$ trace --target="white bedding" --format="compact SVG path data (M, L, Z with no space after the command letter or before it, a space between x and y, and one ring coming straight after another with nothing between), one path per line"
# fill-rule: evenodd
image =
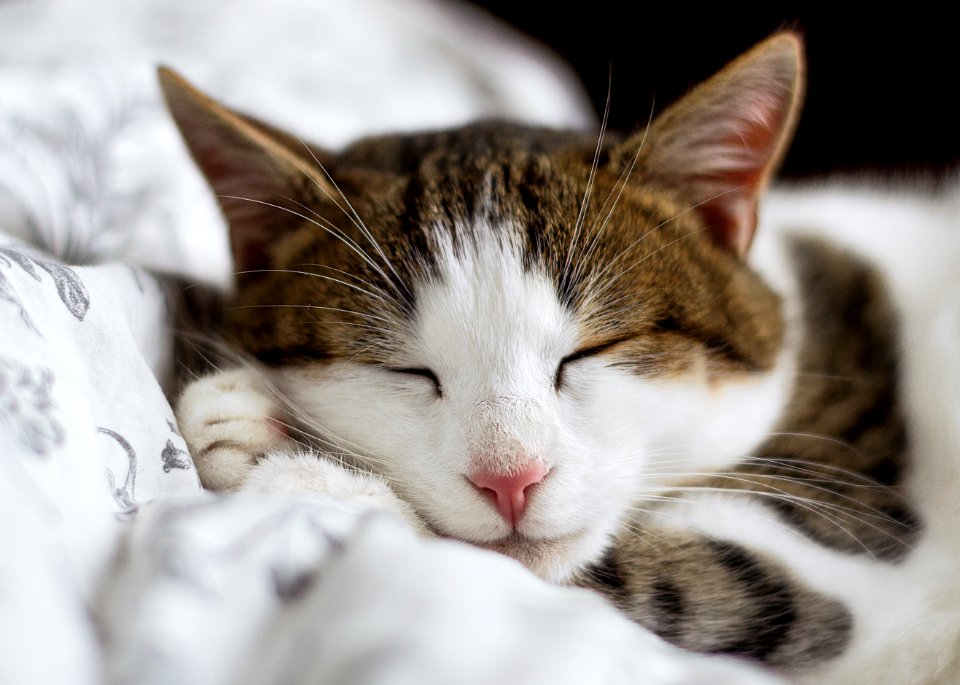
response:
M0 1L0 550L0 683L43 685L102 683L763 683L770 678L733 662L684 654L639 629L591 594L545 585L508 559L448 541L420 541L385 513L356 511L333 501L214 497L201 490L167 398L173 364L174 281L164 273L223 286L230 279L224 229L209 194L188 159L160 102L153 74L155 63L168 63L229 104L296 130L307 138L335 148L364 132L459 123L477 116L498 114L553 125L586 126L592 118L578 88L563 67L537 47L463 6L416 0L174 2L107 0L94 2Z

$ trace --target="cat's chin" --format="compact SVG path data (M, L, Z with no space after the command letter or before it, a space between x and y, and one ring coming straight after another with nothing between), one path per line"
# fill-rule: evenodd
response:
M603 536L599 536L587 529L551 538L533 538L515 532L498 540L472 544L503 554L518 561L531 571L545 580L553 582L563 582L572 576L577 570L597 557L604 547Z

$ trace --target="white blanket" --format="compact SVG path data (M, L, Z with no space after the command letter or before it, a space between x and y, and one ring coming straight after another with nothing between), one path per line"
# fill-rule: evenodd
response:
M153 66L166 62L224 101L334 148L365 132L460 123L477 116L500 115L557 126L587 126L592 120L579 90L561 64L516 34L463 6L416 0L174 2L113 0L84 3L21 0L0 3L0 550L0 683L40 685L103 683L770 683L770 679L740 664L681 653L630 623L594 595L544 584L509 559L447 541L421 541L384 513L354 511L332 501L215 497L202 492L164 391L173 367L173 282L163 272L223 286L230 278L223 223L159 101Z

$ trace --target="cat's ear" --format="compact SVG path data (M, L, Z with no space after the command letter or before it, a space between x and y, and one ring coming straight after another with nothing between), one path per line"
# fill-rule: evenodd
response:
M158 77L169 109L192 155L211 186L229 226L234 265L238 271L255 270L269 266L269 245L285 230L304 222L302 216L317 196L335 197L335 191L320 166L328 157L322 150L308 146L291 135L248 116L232 111L202 93L177 73L165 67L159 67Z
M782 159L796 123L804 86L804 61L801 41L794 33L780 33L761 43L696 88L658 117L645 134L641 133L626 141L619 150L619 158L629 160L641 148L638 161L646 179L678 189L705 219L716 241L742 257L747 251L755 233L759 198Z

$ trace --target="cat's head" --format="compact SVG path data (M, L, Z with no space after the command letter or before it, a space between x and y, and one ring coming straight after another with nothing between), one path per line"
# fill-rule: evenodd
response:
M784 335L779 299L743 261L755 229L758 199L781 157L796 118L802 83L802 53L797 37L783 33L759 45L630 137L538 130L492 121L447 131L369 138L335 154L217 104L168 71L160 71L166 98L191 151L210 183L230 226L238 289L227 316L234 343L261 361L294 408L294 419L338 453L380 474L440 533L511 554L545 577L559 579L598 555L631 508L687 476L731 465L769 429L785 399L788 384L781 361Z

